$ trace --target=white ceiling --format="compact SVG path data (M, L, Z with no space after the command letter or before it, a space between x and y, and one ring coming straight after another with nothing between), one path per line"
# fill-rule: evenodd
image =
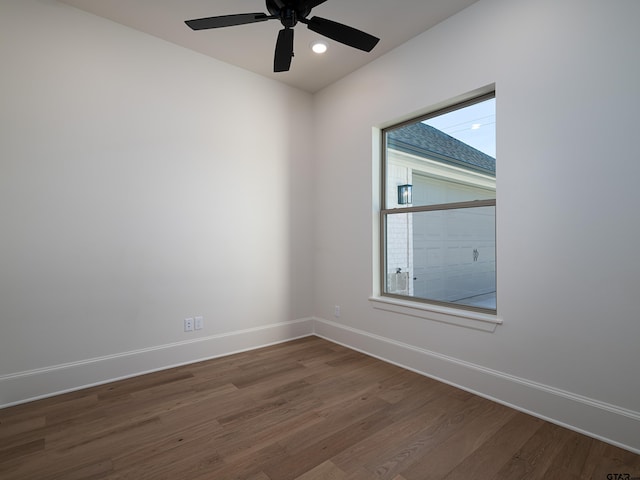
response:
M193 31L184 24L184 20L228 14L262 12L267 13L264 0L59 0L83 10L190 49L312 93L330 84L465 8L478 0L329 0L314 9L308 18L315 15L346 24L382 39L371 53L366 53L325 38L307 29L306 25L299 23L295 28L295 55L289 72L273 73L273 55L278 31L282 28L280 21L274 20L246 25L199 31ZM312 53L309 46L315 39L324 39L329 46L328 52L321 56Z

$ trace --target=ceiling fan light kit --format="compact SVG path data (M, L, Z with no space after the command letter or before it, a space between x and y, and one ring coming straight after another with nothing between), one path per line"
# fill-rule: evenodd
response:
M349 26L330 20L316 16L307 18L313 8L327 1L325 0L266 0L266 7L270 15L261 12L218 16L189 20L185 22L192 30L201 30L233 26L261 22L274 19L280 20L284 28L280 30L277 38L274 59L274 72L284 72L289 70L294 53L294 33L293 28L299 22L307 25L308 29L338 42L369 53L379 43L379 38Z

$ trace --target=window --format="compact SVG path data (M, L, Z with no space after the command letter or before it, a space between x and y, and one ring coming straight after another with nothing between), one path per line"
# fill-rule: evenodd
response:
M495 127L495 93L483 96L383 130L383 168L381 226L382 259L381 292L385 296L492 314L496 314L496 244L495 221L496 192Z

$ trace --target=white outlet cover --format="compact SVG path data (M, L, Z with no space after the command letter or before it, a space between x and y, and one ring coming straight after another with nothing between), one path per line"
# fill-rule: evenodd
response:
M194 324L195 330L199 330L203 329L204 318L202 316L198 316L193 320L195 320Z
M186 332L190 332L194 330L194 319L192 318L185 318L184 323L184 331Z

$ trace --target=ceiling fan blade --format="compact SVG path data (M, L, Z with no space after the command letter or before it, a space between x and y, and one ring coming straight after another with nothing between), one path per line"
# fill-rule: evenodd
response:
M263 13L249 13L245 14L238 14L210 17L184 21L192 30L199 30L216 28L240 25L265 21L272 18Z
M315 16L308 20L300 20L301 22L306 23L309 29L317 33L357 49L369 52L374 48L380 39L367 33L354 28L330 20Z
M274 72L282 72L289 71L294 52L294 31L290 28L285 28L279 31L275 52L274 61Z
M314 8L319 5L326 2L328 0L307 0L306 2L306 6L310 9Z

